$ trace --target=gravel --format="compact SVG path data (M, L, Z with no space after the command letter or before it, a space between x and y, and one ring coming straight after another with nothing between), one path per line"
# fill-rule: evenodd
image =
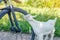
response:
M24 34L18 33L6 32L0 32L0 40L30 40L31 38L31 34ZM54 37L54 40L60 40L60 37Z

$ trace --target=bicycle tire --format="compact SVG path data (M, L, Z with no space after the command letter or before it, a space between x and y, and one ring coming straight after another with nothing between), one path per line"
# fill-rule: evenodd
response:
M4 7L0 13L0 19L6 14L11 11L9 9L11 8L7 7L5 9ZM19 12L25 15L29 14L24 10L20 8L13 7L14 11Z
M1 9L2 11L0 13L0 19L6 14L10 15L8 14L11 12L11 8L9 7L8 7ZM20 8L17 8L13 7L14 12L17 11L15 12L20 12L24 14L25 15L27 15L27 12L24 10ZM15 25L16 25L19 30L18 24L16 18L14 18ZM13 25L12 21L11 18L9 18L11 23L12 23L11 25ZM16 29L15 31L17 32ZM15 14L14 13L14 15L15 15Z
M14 7L14 11L19 12L25 15L30 14L26 12L28 11L22 10L24 9ZM32 28L32 33L31 40L35 40L35 34Z
M2 10L0 13L0 19L6 14L10 11L8 10Z
M30 13L26 13L28 12L20 8L14 7L13 8L15 12L19 12L25 15L29 14ZM11 11L7 10L4 10L0 12L0 19L6 14ZM32 36L31 40L34 40L35 35L32 29L33 34L32 32ZM9 7L6 8L9 9Z
M14 7L14 11L19 12L25 15L30 14L26 12L28 11L22 10L24 9Z
M14 6L14 11L20 12L24 14L25 15L30 14L28 13L24 10L19 8L15 8ZM31 40L35 40L35 34L32 28L32 33Z

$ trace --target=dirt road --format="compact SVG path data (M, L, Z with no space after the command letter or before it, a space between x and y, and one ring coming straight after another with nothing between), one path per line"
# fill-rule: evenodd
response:
M17 33L5 32L0 32L0 40L30 40L31 39L31 35L29 34L25 34ZM54 40L60 40L60 37L55 37Z

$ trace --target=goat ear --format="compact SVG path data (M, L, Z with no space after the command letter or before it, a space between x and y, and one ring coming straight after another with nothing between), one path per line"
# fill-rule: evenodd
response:
M36 14L35 16L31 16L34 18L38 17L37 16Z

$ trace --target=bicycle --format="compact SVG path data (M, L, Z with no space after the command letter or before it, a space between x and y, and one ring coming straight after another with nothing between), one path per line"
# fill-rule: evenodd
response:
M1 20L3 16L7 14L8 14L10 22L12 27L11 26L11 31L13 31L17 33L17 32L21 32L22 31L21 26L20 28L16 18L15 12L19 12L25 15L30 14L28 13L24 10L23 9L14 7L11 3L11 0L8 0L9 4L9 7L6 0L1 0L0 1L0 2L4 1L4 2L6 6L5 8L0 9L1 10L0 14L0 18ZM32 35L31 40L34 40L35 36L33 29L32 30ZM15 23L16 27L14 27L14 23L13 23L11 15L12 15Z

